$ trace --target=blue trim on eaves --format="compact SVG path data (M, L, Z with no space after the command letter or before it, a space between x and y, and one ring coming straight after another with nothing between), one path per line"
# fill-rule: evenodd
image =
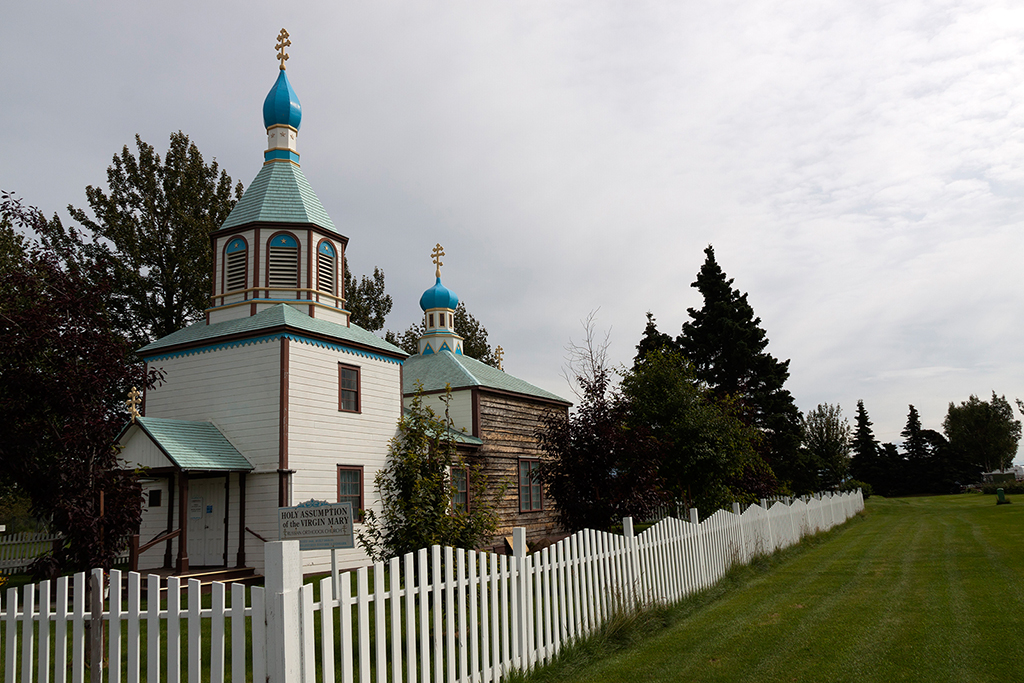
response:
M292 333L279 333L277 334L206 345L173 352L143 357L144 362L151 362L182 357L271 341L286 338L291 340L353 355L395 364L402 365L404 361L367 351L357 349L343 345L318 340Z

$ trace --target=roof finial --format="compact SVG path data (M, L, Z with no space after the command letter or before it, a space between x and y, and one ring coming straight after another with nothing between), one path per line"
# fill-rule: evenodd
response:
M498 345L495 351L495 355L497 362L497 368L503 372L503 358L504 352L502 346Z
M436 277L440 279L440 268L443 264L439 257L446 255L441 245L438 242L431 252L433 263L437 264L436 265Z
M280 70L286 70L285 62L289 59L289 54L284 50L291 45L288 33L286 29L282 28L278 37L278 42L276 46L277 53L277 57L280 61Z
M140 414L138 407L141 401L141 394L134 385L128 395L129 399L124 402L128 407L132 419L132 423L135 423L136 419Z

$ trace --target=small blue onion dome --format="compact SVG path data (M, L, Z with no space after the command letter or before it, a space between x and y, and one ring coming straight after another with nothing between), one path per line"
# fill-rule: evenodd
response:
M455 309L458 305L458 297L452 292L441 284L441 279L438 277L435 285L424 292L420 300L420 306L423 311L438 308Z
M263 112L265 127L269 128L275 125L288 125L298 130L301 122L301 106L299 100L288 79L284 70L280 70L278 78L264 101Z

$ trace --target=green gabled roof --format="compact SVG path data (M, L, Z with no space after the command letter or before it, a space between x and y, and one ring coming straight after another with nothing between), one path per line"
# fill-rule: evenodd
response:
M410 394L417 392L417 382L422 383L422 392L442 391L448 386L454 389L477 387L499 390L566 404L572 403L565 399L468 356L454 354L445 350L433 354L413 356L405 360L403 367L403 393Z
M176 466L183 470L208 471L252 471L254 467L227 439L214 424L205 422L145 417L137 417L135 422ZM130 424L125 430L130 429Z
M347 342L356 346L377 350L392 358L401 359L408 355L405 351L357 325L346 326L325 320L313 318L289 305L278 304L255 315L207 325L203 320L151 343L137 352L145 361L164 354L160 352L183 346L192 347L207 342L215 345L218 339L228 337L233 339L259 337L261 333L283 328L299 333L305 332L320 338L326 337L343 345Z
M254 222L299 223L311 223L336 233L336 228L298 165L290 162L271 162L264 165L233 209L221 229L232 228Z

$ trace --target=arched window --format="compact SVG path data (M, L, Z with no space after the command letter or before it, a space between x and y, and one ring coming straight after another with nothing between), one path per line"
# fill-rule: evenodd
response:
M230 239L225 249L224 292L228 292L245 289L247 281L247 242L243 237L237 236Z
M335 249L329 241L323 239L318 246L317 253L317 289L334 295L336 292L336 258Z
M298 242L294 236L284 233L275 234L270 240L268 248L268 263L267 286L274 288L293 288L299 286L299 253Z

